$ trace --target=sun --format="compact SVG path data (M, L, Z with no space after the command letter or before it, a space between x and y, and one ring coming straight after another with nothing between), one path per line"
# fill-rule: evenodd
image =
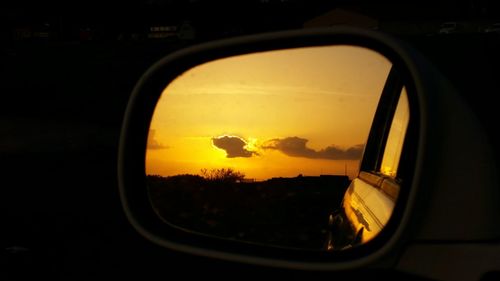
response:
M257 152L259 151L259 146L260 148L259 141L257 138L250 137L246 139L246 146L245 144L244 148L250 151Z

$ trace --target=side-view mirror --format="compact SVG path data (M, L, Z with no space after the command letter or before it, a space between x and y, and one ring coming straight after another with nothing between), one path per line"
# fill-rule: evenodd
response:
M122 130L119 155L119 179L121 198L129 221L144 237L166 248L217 258L271 266L307 269L346 270L367 267L391 267L432 277L449 277L457 273L444 270L425 271L422 267L428 260L414 260L420 255L440 250L427 245L425 241L481 241L500 236L499 224L491 223L493 211L499 211L497 179L488 140L472 113L444 78L425 59L409 46L377 32L344 27L332 29L282 32L224 40L192 47L167 56L150 68L136 85L128 106ZM463 217L472 218L464 230ZM474 274L485 273L483 268Z

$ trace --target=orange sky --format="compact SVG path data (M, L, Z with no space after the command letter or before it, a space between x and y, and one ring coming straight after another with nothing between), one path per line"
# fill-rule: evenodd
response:
M386 58L368 49L348 46L330 46L292 49L259 53L227 58L200 65L182 74L165 89L158 103L151 123L146 156L146 173L166 176L180 174L198 174L202 168L233 168L246 174L247 178L262 180L273 177L293 177L298 175L343 174L346 166L348 175L352 177L357 173L362 150L367 138L375 110L391 65Z

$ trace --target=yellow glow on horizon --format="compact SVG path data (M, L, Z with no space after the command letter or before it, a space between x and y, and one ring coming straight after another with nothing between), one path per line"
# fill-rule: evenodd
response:
M155 133L150 135L148 143L157 145L148 148L146 155L146 173L168 176L179 174L198 174L203 168L232 168L242 172L249 178L260 180L276 177L291 177L299 175L344 174L354 177L359 170L359 160L345 156L335 159L336 148L341 153L366 142L376 107L391 65L385 57L368 49L348 46L330 46L292 49L252 54L221 59L194 67L181 75L166 87L157 105L150 128ZM219 138L219 146L214 144L214 138ZM272 147L270 140L275 140Z

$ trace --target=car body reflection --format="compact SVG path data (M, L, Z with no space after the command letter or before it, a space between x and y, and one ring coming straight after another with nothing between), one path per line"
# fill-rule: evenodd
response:
M326 246L326 250L339 250L365 243L373 238L380 233L391 217L399 190L399 186L393 179L365 172L361 172L359 177L353 180L347 190L342 201L341 208L337 213L330 215L329 223L331 232L329 231Z

